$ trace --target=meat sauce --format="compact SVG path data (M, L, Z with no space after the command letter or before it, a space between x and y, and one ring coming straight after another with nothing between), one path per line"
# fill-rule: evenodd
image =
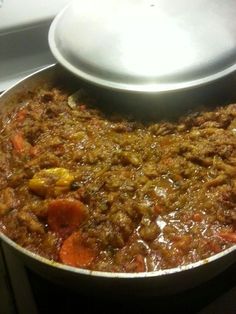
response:
M184 117L176 123L166 122L144 124L115 116L107 116L97 109L94 99L80 91L71 96L62 89L56 88L50 90L40 89L2 119L0 137L0 230L14 241L23 247L46 258L76 267L109 272L143 272L171 268L195 262L209 257L228 248L236 243L236 105L232 104L209 111L205 110Z

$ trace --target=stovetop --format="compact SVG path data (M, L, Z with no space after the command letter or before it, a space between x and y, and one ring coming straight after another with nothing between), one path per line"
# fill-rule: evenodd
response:
M209 281L193 289L177 294L169 296L136 298L132 296L132 291L127 298L121 298L115 295L92 296L71 291L45 279L25 267L19 259L4 245L0 259L0 314L26 314L79 313L86 314L101 313L105 314L112 313L116 314L131 313L140 314L145 313L156 313L161 314L174 313L195 314L193 313L206 314L236 314L236 263L216 277Z
M50 24L55 15L70 1L68 0L42 0L38 1L26 0L12 0L10 1L0 0L0 70L0 92L10 87L22 78L47 65L54 63L55 61L49 49L47 37Z

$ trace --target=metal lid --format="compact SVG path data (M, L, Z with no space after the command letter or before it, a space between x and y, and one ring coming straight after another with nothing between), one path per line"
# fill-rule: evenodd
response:
M236 0L231 0L141 0L74 0L53 20L49 34L49 43L52 51L57 60L69 70L78 76L97 84L116 89L133 91L158 92L181 89L203 84L227 75L236 69Z

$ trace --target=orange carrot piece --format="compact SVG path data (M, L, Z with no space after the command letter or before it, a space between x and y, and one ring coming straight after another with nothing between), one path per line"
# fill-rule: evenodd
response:
M21 153L24 151L25 145L24 139L21 133L17 132L19 133L15 133L11 138L11 141L14 149L16 152Z
M57 199L50 202L48 206L48 224L51 231L57 232L60 236L65 237L69 236L83 221L87 215L87 210L84 204L77 200L61 199Z
M140 254L139 253L136 257L135 255L135 259L134 262L136 266L135 269L136 272L145 272L146 269L144 268L146 268L145 265L144 257Z
M192 219L194 222L201 222L203 219L201 214L198 213L194 213L196 214L193 214Z
M60 261L66 265L78 267L85 268L89 266L95 258L97 254L97 252L83 244L81 237L81 233L79 232L75 232L67 238L63 243L59 253Z
M27 111L24 107L23 109L19 110L16 116L16 121L21 123L22 122L24 121L26 117Z
M229 242L236 243L236 232L220 232L219 235L220 237Z

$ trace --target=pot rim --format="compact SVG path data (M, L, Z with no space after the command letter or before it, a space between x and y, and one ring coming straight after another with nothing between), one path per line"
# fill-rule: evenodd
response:
M69 271L69 272L83 275L87 275L95 277L109 278L124 279L136 279L145 278L158 277L170 275L185 271L192 270L197 268L201 266L207 265L234 252L236 258L236 244L227 249L208 258L201 260L197 262L172 268L154 271L148 272L131 273L113 272L107 272L92 270L84 269L70 266L62 264L58 262L50 260L28 250L22 247L2 233L0 231L0 238L5 242L11 247L15 249L19 252L31 258L35 259L35 260L48 266L54 267L65 271Z

